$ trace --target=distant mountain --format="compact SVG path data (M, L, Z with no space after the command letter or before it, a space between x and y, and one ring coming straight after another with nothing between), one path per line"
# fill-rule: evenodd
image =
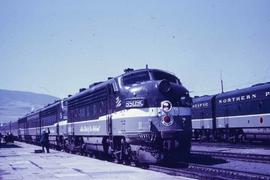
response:
M43 107L43 106L53 102L59 98L52 96L43 94L39 94L30 92L16 91L6 90L0 89L0 123L5 123L5 122L17 120L18 118L23 116L31 111L31 110Z

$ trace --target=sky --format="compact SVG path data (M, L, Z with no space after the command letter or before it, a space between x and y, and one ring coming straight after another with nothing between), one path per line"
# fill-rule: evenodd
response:
M151 68L156 68L172 72L176 75L193 95L215 94L221 92L220 83L221 71L225 91L246 87L259 83L270 81L270 0L170 0L138 0L134 1L122 0L109 1L101 0L48 0L44 1L28 0L1 0L0 5L0 89L27 91L48 94L62 98L75 93L81 88L86 87L97 81L103 81L110 77L114 77L122 74L124 69L129 67L136 69L145 68L146 64Z

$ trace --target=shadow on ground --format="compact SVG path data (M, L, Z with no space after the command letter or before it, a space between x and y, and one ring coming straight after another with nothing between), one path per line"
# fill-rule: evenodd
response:
M170 163L166 163L158 164L165 167L174 168L188 168L190 163L192 164L207 165L211 165L222 164L227 163L227 161L223 159L213 158L212 156L206 155L198 155L192 154L191 153L190 158L187 162L180 162Z
M207 155L203 155L191 154L189 162L192 163L206 165L211 165L222 164L227 163L227 161L223 159L215 158L211 157L213 156Z
M11 143L1 143L0 148L20 148L22 147Z

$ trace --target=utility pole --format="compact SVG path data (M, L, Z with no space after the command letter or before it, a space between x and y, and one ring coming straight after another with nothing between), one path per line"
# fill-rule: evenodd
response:
M222 70L221 69L220 74L221 88L221 93L224 93L223 83L222 74Z

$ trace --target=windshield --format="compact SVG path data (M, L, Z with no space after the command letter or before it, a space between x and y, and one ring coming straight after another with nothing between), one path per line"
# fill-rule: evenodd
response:
M175 83L180 84L179 78L178 80L175 76L168 73L163 72L159 71L153 71L152 74L154 80L163 80L163 79L167 80L172 83Z
M123 77L123 83L124 85L128 85L137 84L142 82L149 81L150 79L150 77L148 71L143 71L145 72L134 73L127 75Z

